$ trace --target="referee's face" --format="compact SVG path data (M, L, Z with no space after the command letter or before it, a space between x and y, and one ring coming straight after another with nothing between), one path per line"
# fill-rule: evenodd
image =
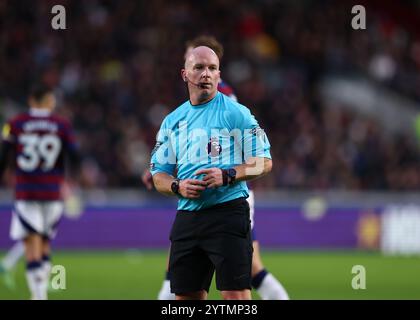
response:
M198 103L203 103L213 98L217 92L217 87L220 79L219 60L217 56L213 50L207 47L202 46L193 49L187 58L185 64L185 69L182 70L182 74L184 81L188 82L189 93L192 100L196 98Z

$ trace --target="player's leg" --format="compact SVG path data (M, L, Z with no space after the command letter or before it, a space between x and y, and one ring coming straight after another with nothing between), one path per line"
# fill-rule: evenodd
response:
M47 288L45 285L45 275L44 271L42 267L42 235L35 233L31 233L27 236L26 236L24 241L25 247L25 253L27 265L26 268L26 275L28 286L32 296L33 300L47 300Z
M31 293L32 299L41 300L46 299L47 297L46 287L43 286L44 274L42 267L42 236L44 225L43 216L39 204L35 202L17 201L14 208L12 217L10 235L13 240L24 240L26 265L26 277L29 289Z
M23 257L25 251L23 242L22 241L18 241L14 243L14 244L7 252L5 256L3 257L1 262L1 266L4 270L5 271L11 271L16 265L20 259L22 257Z
M171 293L170 283L169 268L169 254L168 252L167 261L167 266L165 274L165 278L163 282L160 290L158 294L158 300L175 300L175 294Z
M162 283L162 285L159 291L158 296L158 300L175 300L175 294L171 293L170 285L169 272L167 269L165 273L165 278Z
M253 245L254 251L253 255L252 272L252 286L258 293L262 299L267 300L290 300L287 292L281 283L270 273L265 269L261 258L258 241L253 241Z
M51 201L42 203L42 209L44 221L44 227L42 241L42 266L44 274L43 281L44 281L43 285L48 291L49 286L49 282L52 265L52 253L50 244L52 239L56 236L57 231L57 227L61 218L63 214L63 210L64 206L63 202L59 201Z
M9 289L14 290L15 288L15 280L14 276L13 271L19 260L24 256L25 250L24 243L21 241L16 241L12 247L8 251L0 263L0 274L3 273L3 279L5 284Z
M49 280L52 267L51 258L51 250L50 241L48 237L44 236L43 238L42 249L42 267L44 271L46 284L48 289Z
M260 253L259 243L256 238L256 234L254 226L255 224L254 218L255 212L255 201L254 194L252 190L250 190L247 200L250 207L251 232L252 236L253 244L252 272L252 286L258 293L262 299L267 300L289 300L289 297L286 291L280 282L270 273L264 267Z

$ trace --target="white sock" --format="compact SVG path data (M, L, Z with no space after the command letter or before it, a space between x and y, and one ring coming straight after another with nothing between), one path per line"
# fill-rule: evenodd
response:
M43 261L42 266L43 271L45 276L44 281L46 281L46 282L45 286L47 287L48 290L50 276L51 272L52 266L51 262L49 260L47 261Z
M32 296L32 300L47 300L47 281L45 281L46 276L45 271L40 262L30 263L33 265L27 269L26 274L28 285L30 291ZM34 266L36 264L39 266Z
M9 271L14 268L19 260L24 254L24 246L22 242L18 241L13 245L11 249L9 249L5 256L2 260L2 264L5 270Z
M288 300L290 299L286 291L282 285L271 273L267 273L257 290L258 294L260 295L263 300Z
M170 281L166 279L165 279L159 292L158 296L158 300L175 300L175 294L171 293L170 285Z

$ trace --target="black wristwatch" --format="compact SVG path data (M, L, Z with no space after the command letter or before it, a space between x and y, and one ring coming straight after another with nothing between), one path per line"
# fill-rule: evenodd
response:
M178 195L179 193L179 187L180 179L176 178L172 183L171 185L171 189L173 193Z
M227 172L229 183L228 181L229 185L230 185L234 184L236 179L236 170L233 168L231 168L227 170Z
M234 183L236 179L236 170L233 168L229 168L231 169L222 169L223 182L223 186L230 185L234 184Z

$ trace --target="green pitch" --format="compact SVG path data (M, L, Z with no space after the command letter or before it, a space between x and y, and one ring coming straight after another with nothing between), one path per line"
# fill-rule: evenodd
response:
M385 257L377 253L341 252L287 252L263 251L263 259L266 266L284 285L292 299L420 299L420 257ZM48 294L50 299L155 299L159 290L163 278L166 261L166 251L136 251L87 251L81 252L65 251L55 254L54 263L65 267L66 276L65 289L52 291ZM7 279L0 273L0 299L25 299L29 297L24 274L24 266L22 261L17 267L12 277ZM362 265L366 271L366 289L352 289L352 278L358 275L351 273L354 265ZM213 282L210 292L209 299L220 299ZM14 290L7 287L4 280L10 284L14 278ZM257 295L253 292L254 299L258 299Z

